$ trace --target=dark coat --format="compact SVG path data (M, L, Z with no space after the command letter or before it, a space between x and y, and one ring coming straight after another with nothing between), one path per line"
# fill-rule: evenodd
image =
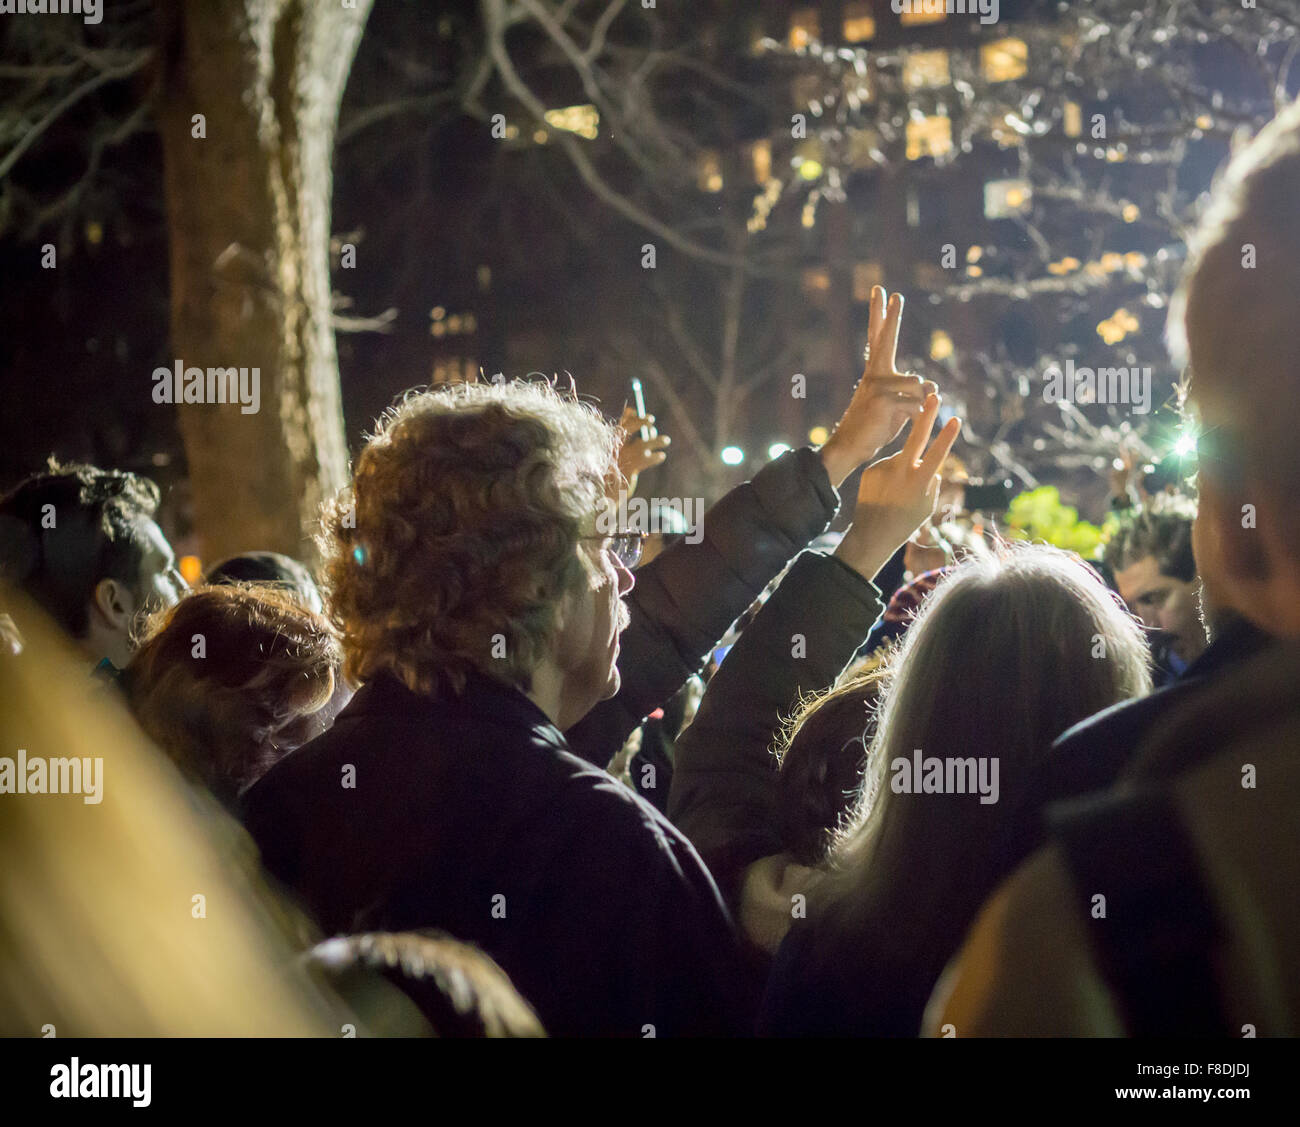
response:
M744 871L754 861L783 851L777 788L778 764L771 751L783 718L791 713L803 695L830 687L847 666L882 609L878 589L836 557L809 551L801 555L727 656L710 683L694 721L678 738L668 814L700 851L733 910L737 908Z
M1138 749L1157 724L1193 699L1207 686L1266 648L1271 639L1243 619L1227 627L1178 678L1145 696L1121 702L1074 725L1056 740L1045 762L1044 802L1072 798L1111 786L1131 763Z
M563 736L524 694L481 675L473 675L461 695L420 696L386 675L364 685L328 732L278 762L245 796L245 820L270 871L295 891L328 933L438 928L479 946L501 965L552 1035L646 1035L732 1034L749 1027L733 929L710 875L687 839L645 801L571 753Z

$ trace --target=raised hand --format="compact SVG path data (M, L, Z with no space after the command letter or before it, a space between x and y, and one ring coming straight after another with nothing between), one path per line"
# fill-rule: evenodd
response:
M919 412L914 412L911 430L900 452L868 466L862 475L852 524L835 553L867 579L872 579L895 552L934 512L941 484L939 470L957 438L962 423L956 418L950 419L930 443L930 439L941 403L939 394L928 394Z
M633 407L625 407L618 425L625 435L619 454L619 470L625 482L624 487L628 496L635 493L639 474L664 462L667 457L667 448L671 443L670 436L659 434L654 426L655 419L653 415L642 417L637 415ZM640 431L643 427L647 428L649 437L641 438Z
M863 374L845 411L830 438L820 452L832 484L837 487L860 465L872 459L878 451L894 439L928 394L937 392L936 384L913 374L901 374L896 369L896 351L904 300L899 292L888 298L884 287L877 286L872 289L868 333L868 352Z

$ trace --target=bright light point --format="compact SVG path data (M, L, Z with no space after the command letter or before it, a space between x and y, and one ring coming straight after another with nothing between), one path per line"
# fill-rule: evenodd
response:
M741 448L734 446L727 446L721 452L721 459L724 464L733 466L742 464L745 457L744 452Z
M799 167L799 173L802 178L806 180L811 181L818 179L823 173L823 167L821 163L815 160L809 159L803 161Z
M777 442L769 446L768 451L768 457L773 460L778 458L791 449L789 445L782 442Z
M1174 446L1174 454L1180 458L1185 458L1195 453L1197 446L1197 441L1195 436L1188 434L1183 434L1177 440Z
M813 445L820 446L825 444L829 438L829 431L827 427L823 426L814 426L809 432L808 436L809 440Z

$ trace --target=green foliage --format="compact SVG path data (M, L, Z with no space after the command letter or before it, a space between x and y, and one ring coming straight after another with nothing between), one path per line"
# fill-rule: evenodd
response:
M1108 534L1111 517L1101 528L1079 518L1077 509L1062 503L1056 486L1045 486L1017 495L1010 503L1006 524L1007 538L1047 543L1062 549L1075 552L1086 559L1094 558Z

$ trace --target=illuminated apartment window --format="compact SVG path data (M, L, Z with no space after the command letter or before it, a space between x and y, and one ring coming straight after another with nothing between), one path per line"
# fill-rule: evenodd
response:
M954 344L950 335L945 330L933 330L931 334L930 351L931 358L935 360L944 360L950 358L954 352Z
M771 177L771 142L765 139L754 143L751 148L755 183L765 185Z
M810 268L804 270L802 276L802 285L804 292L812 294L830 292L831 282L829 271L823 268Z
M901 26L917 26L936 23L944 21L947 15L945 0L904 0L897 6L903 10L899 13Z
M700 156L697 166L697 183L699 190L714 193L721 191L723 187L723 180L720 161L718 154L713 152L706 152Z
M875 36L876 26L871 2L851 2L845 5L843 25L843 37L845 42L852 43L867 41Z
M952 145L951 120L945 116L928 116L920 119L908 121L906 128L906 155L908 160L917 160L926 157L939 157L951 152Z
M556 129L574 133L588 140L593 140L598 136L599 114L594 105L578 105L546 111L545 116L546 123Z
M903 76L905 85L910 89L947 86L950 82L949 59L948 52L942 48L937 50L912 52L904 59Z
M1028 211L1032 203L1032 188L1028 181L1021 179L990 181L984 185L984 212L987 219L1009 218Z
M788 40L789 44L792 48L806 47L811 41L820 41L820 23L818 11L813 8L803 8L795 10L790 16Z
M1079 137L1082 131L1082 110L1079 103L1070 101L1065 103L1063 118L1063 123L1065 134L1070 137Z
M980 61L982 74L989 82L1001 82L1013 80L1024 75L1027 69L1027 44L1021 39L1009 37L985 45L980 48Z
M872 286L883 284L884 275L883 270L879 263L873 262L860 262L853 265L853 301L860 303L867 303L870 299Z

